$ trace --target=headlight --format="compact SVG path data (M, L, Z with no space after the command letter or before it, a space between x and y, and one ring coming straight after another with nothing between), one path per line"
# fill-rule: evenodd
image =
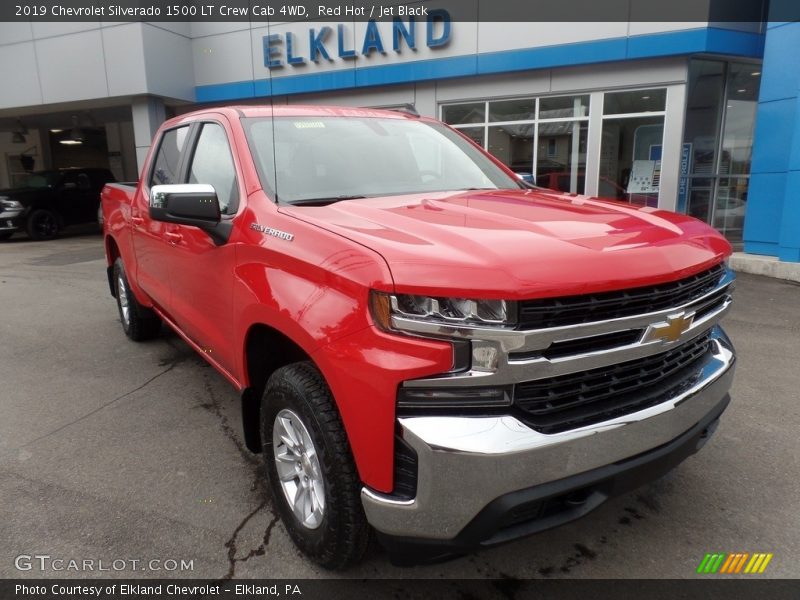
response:
M4 209L9 210L17 210L23 208L22 204L18 201L5 198L0 198L0 204Z
M516 322L516 303L503 300L470 299L464 298L447 298L400 294L392 295L373 291L371 298L371 304L373 316L378 326L386 330L398 329L392 325L392 317L409 320L458 326L499 327L513 327Z

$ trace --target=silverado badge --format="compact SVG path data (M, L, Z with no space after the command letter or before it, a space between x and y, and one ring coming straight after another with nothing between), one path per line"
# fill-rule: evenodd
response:
M274 229L270 227L264 226L257 223L251 223L250 228L265 234L282 239L286 241L293 241L294 237L293 234Z

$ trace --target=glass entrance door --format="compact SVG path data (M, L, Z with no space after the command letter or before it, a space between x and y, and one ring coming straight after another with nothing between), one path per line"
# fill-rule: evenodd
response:
M741 245L749 183L754 124L760 85L761 67L754 63L731 63L707 60L692 60L690 70L683 150L686 168L678 200L678 209L709 223L722 232L738 249Z

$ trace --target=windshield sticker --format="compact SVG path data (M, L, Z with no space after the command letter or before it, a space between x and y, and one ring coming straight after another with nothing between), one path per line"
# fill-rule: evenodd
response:
M320 121L295 121L294 124L295 128L300 129L325 128L325 124Z

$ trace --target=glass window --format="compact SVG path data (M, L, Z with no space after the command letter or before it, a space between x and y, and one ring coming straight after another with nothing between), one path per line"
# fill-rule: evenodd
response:
M711 199L714 193L714 179L706 177L695 177L690 179L690 185L688 193L687 214L694 217L702 220L708 222L710 218L711 204Z
M573 118L588 117L589 111L589 95L583 95L580 96L552 97L540 99L540 106L539 119Z
M742 243L742 237L748 190L749 184L749 178L745 177L720 178L714 206L714 212L712 225L725 235L731 243L738 244Z
M560 191L576 193L584 193L585 187L586 153L588 133L588 121L562 121L560 122L544 122L539 124L536 181L537 185Z
M709 175L715 172L716 151L718 146L718 132L725 84L724 63L717 61L693 60L690 64L684 140L687 144L691 144L690 174Z
M752 151L754 126L760 86L760 69L751 64L731 64L728 71L727 95L719 171L719 175L749 175Z
M526 181L536 181L539 185L566 192L585 193L585 181L590 95L585 94L571 96L494 100L488 101L488 114L483 109L483 103L442 106L443 120L458 126L459 130L481 145ZM487 127L462 126L461 123L485 123ZM486 121L479 121L479 117L485 117ZM537 111L539 123L537 128Z
M607 93L604 96L604 115L624 114L628 114L664 111L666 106L666 89L660 89L642 90Z
M638 205L657 206L660 183L663 136L663 116L649 118L637 117L604 120L603 125L600 164L600 181L604 190L615 194L611 198L625 200Z
M535 118L536 104L536 99L517 99L519 100L497 101L489 102L489 120L493 122L531 120Z
M64 176L62 180L61 185L64 189L84 191L87 191L91 189L91 183L89 177L86 173L73 171L68 171Z
M525 178L532 179L533 175L533 146L534 124L523 124L521 125L506 125L489 127L488 142L488 151L514 171Z
M189 183L211 184L216 192L222 214L234 214L238 206L238 187L235 168L225 131L218 123L204 123L194 153L189 173Z
M101 169L99 170L95 170L90 172L90 177L92 181L92 188L98 190L102 190L102 189L106 183L115 181L113 174L109 170Z
M473 103L454 105L443 106L442 111L442 120L446 123L453 125L461 124L482 123L485 121L485 102Z
M149 183L150 186L172 184L177 183L179 161L184 147L189 129L188 125L170 130L164 133L162 137L152 171Z
M479 146L484 147L484 127L464 127L458 128L458 131L475 141Z

